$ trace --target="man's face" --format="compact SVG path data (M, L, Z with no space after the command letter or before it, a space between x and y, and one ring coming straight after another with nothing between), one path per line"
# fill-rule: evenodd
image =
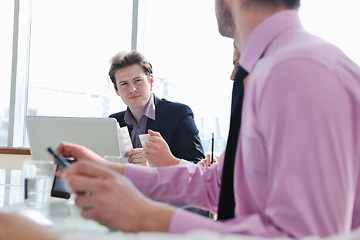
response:
M218 23L218 27L220 34L226 37L233 38L234 38L234 24L231 12L229 9L228 5L225 1L227 0L216 0L216 15Z
M119 69L115 71L115 76L117 88L116 92L122 99L125 104L132 110L140 109L144 109L150 98L151 94L151 90L153 83L153 76L151 75L148 77L144 72L142 68L139 64L134 64L129 66Z

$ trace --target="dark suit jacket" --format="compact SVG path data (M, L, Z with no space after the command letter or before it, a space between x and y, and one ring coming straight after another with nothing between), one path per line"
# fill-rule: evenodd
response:
M146 127L146 132L149 129L159 132L167 143L173 155L178 158L191 161L196 162L204 158L204 151L198 134L199 132L195 124L192 110L186 105L169 101L165 99L160 99L154 95L155 111L155 120L148 119ZM125 110L111 115L108 117L116 118L121 127L127 126L130 134L131 134L132 126L126 124L124 120Z

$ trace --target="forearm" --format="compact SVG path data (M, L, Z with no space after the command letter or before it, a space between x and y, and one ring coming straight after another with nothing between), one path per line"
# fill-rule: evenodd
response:
M180 161L180 159L173 156L167 156L166 159L164 158L163 157L162 161L154 161L152 166L155 167L163 167L170 166L179 165Z
M180 163L180 159L176 158L177 157L173 157L169 159L169 166L174 165L178 165Z
M157 202L152 201L150 205L151 205L144 214L142 224L141 223L140 231L162 232L168 232L171 220L174 214L176 209L172 207L169 205Z
M106 166L117 172L120 174L123 174L124 168L125 165L123 164L114 163L110 163Z
M138 166L130 165L125 166L123 174L129 178L142 193L154 200L177 204L189 204L200 207L204 207L216 212L217 210L217 205L221 172L218 165L207 169L190 164L181 166L173 166L161 168L143 168Z

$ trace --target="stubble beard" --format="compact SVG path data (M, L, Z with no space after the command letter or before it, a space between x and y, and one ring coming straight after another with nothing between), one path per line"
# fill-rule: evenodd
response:
M225 37L234 38L234 23L232 15L230 10L224 1L225 0L217 0L216 3L216 13L218 24L218 29L220 34Z

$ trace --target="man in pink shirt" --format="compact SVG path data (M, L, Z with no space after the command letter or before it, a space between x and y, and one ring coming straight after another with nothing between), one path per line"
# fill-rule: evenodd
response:
M360 225L360 69L337 48L321 39L306 32L300 24L298 13L300 0L216 0L216 10L220 34L233 38L241 52L240 65L249 73L242 107L233 111L242 111L242 121L236 148L233 181L235 207L233 219L215 221L159 202L190 204L217 212L224 158L220 156L219 163L206 168L198 166L176 166L161 168L146 168L139 166L110 164L84 147L67 143L61 143L57 150L66 157L73 156L79 161L63 171L62 178L66 179L73 193L90 193L77 195L76 204L81 208L83 217L93 219L110 228L129 232L156 231L183 233L197 229L205 229L222 233L232 233L266 237L286 237L299 238L311 235L323 237L335 234L346 234Z

